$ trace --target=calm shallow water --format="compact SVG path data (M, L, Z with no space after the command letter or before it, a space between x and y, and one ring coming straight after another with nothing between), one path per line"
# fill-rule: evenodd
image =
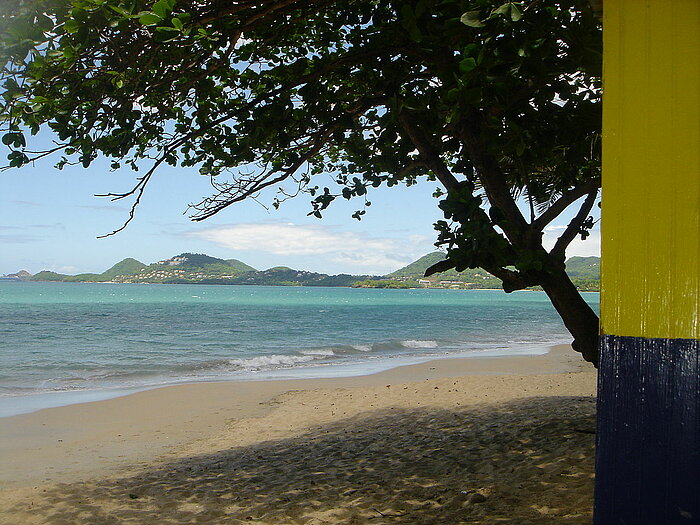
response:
M504 355L541 353L550 345L572 340L543 292L520 292L508 295L500 291L343 289L339 288L184 285L44 283L0 283L0 416L64 404L114 396L119 393L167 384L206 380L279 378L362 374L437 357ZM598 294L583 294L597 311Z

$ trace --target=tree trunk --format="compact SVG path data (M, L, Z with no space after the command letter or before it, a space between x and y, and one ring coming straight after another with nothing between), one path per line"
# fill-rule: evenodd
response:
M582 354L583 358L598 367L599 318L583 298L571 281L563 268L548 274L541 284L545 292L562 319L566 327L574 338L572 345L573 349Z

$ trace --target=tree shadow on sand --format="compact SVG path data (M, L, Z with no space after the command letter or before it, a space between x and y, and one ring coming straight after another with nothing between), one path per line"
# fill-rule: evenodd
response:
M374 411L322 427L298 437L234 448L209 455L184 458L131 477L58 485L33 502L32 513L55 525L135 523L146 524L204 523L209 524L267 523L274 524L440 524L475 523L536 524L591 523L595 404L593 398L549 397L525 399L498 406L473 406L457 411L427 409Z

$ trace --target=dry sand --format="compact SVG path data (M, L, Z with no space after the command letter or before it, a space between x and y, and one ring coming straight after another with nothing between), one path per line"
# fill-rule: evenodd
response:
M177 523L340 524L456 524L461 523L554 524L591 522L595 413L595 372L567 347L558 347L545 356L486 359L445 359L360 377L317 380L205 383L162 388L104 401L45 410L0 420L0 524L173 524Z

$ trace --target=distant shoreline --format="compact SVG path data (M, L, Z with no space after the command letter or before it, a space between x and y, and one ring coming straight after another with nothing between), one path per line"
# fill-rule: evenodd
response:
M25 281L56 282L163 284L200 284L286 286L314 286L393 289L397 288L412 289L428 288L435 289L501 289L501 281L481 268L465 269L459 272L452 269L425 277L426 272L437 263L445 262L446 253L437 251L430 253L396 271L383 275L328 274L279 266L259 270L237 259L222 259L204 254L185 253L147 265L133 258L124 259L102 273L84 273L70 275L44 270L32 275L24 270L3 276L11 278L17 277ZM566 263L570 278L579 291L599 291L600 261L599 257L571 257Z
M469 288L465 287L453 288L438 286L433 287L423 286L395 288L389 287L374 287L338 285L339 286L326 286L295 284L258 284L236 283L187 282L172 283L168 282L134 282L112 281L64 281L42 280L30 280L10 279L4 280L0 277L0 283L5 282L27 283L60 284L92 284L133 285L186 285L209 286L255 286L301 288L332 288L390 290L419 290L424 289L454 291L499 291L503 292L503 288ZM576 288L580 293L599 293L600 289L584 289ZM515 292L540 292L543 290L536 288L526 288Z

